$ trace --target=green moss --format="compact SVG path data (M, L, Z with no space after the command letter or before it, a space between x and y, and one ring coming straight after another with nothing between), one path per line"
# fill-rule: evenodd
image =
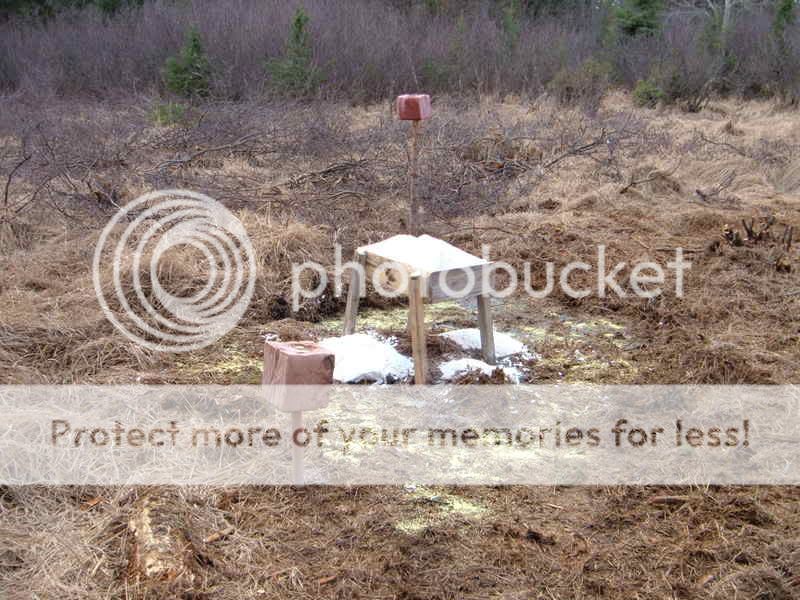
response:
M519 328L520 332L529 338L534 342L561 342L565 341L565 337L550 331L545 327L537 326L524 326Z
M408 307L402 306L388 309L364 309L359 311L357 319L357 331L372 330L384 332L405 332L408 316ZM475 318L469 310L454 302L444 302L425 306L426 323L432 325L442 325L451 324L458 325L466 321L474 322ZM327 331L338 335L341 331L343 323L341 316L336 318L323 321L321 327Z
M263 365L261 358L250 355L235 347L225 347L222 352L222 356L190 358L179 360L177 364L179 370L184 376L196 377L206 381L210 380L216 383L237 384L251 384L260 383ZM207 360L211 357L215 360Z

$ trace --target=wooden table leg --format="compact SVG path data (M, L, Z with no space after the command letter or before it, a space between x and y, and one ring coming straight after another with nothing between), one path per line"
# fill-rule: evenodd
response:
M490 299L489 295L477 295L478 315L482 352L485 362L492 364L496 364L495 346L494 342L492 317Z
M409 283L409 321L411 328L412 355L414 360L415 378L415 383L419 385L427 382L428 365L427 364L426 335L424 319L424 300L422 286L422 278L419 272L411 275Z
M344 320L343 331L344 335L349 335L355 332L358 308L362 284L365 285L365 281L362 283L362 275L360 271L355 268L351 270L351 276L346 305ZM355 262L365 269L366 263L366 253L357 251L355 255Z

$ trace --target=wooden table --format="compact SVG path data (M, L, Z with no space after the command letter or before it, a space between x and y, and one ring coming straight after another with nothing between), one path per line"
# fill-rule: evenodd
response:
M384 241L357 248L354 261L361 268L352 268L344 321L344 335L355 333L359 299L365 293L367 280L391 297L406 295L409 299L409 325L415 369L415 384L426 383L428 376L424 304L476 297L482 352L485 362L495 364L493 329L488 287L493 263L470 254L442 240L429 236L397 235Z

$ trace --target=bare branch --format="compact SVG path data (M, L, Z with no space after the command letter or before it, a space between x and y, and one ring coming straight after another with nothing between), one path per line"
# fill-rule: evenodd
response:
M3 205L4 211L8 211L9 201L9 196L10 186L13 178L17 171L28 161L33 157L30 153L22 158L12 169L9 174L6 181L4 189L4 198Z

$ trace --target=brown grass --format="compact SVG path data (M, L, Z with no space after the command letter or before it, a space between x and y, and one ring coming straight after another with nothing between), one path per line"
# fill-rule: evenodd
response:
M512 598L529 598L531 590L544 589L554 598L797 598L798 552L796 494L791 488L729 489L472 487L455 489L374 487L340 488L113 489L99 488L65 488L56 493L52 489L32 487L4 490L0 520L5 542L2 557L4 584L10 598L57 594L61 597L321 598L384 597L455 599L501 595ZM157 518L177 526L193 548L193 583L142 586L127 577L134 539L126 525L148 494L160 498Z
M352 110L357 122L350 127L347 107L261 107L248 105L210 107L202 119L175 128L153 128L136 107L105 108L96 128L69 107L46 106L42 135L58 141L70 178L57 174L42 198L0 229L0 383L257 383L263 334L289 340L329 335L339 327L324 320L341 315L341 303L310 303L292 315L287 296L291 264L314 259L332 265L334 243L342 243L348 260L355 246L404 231L405 129L385 119L386 106ZM612 96L594 118L541 103L485 101L466 108L459 100L437 101L436 118L425 124L420 192L427 208L426 230L472 252L491 242L493 256L518 264L532 261L535 284L542 280L542 261L593 260L596 244L607 244L609 261L670 260L673 247L682 246L693 263L682 300L669 293L655 300L551 297L540 302L516 296L495 307L498 328L520 335L541 357L523 365L530 382L797 383L800 360L800 262L796 244L786 255L790 271L776 270L773 243L730 244L723 236L726 225L741 231L741 221L774 216L777 228L800 225L796 179L797 116L764 103L718 103L696 115L632 108L626 97ZM346 598L798 598L798 490L791 488L467 488L414 492L398 488L171 489L169 509L195 548L195 583L185 597ZM185 186L206 191L238 212L260 257L256 295L241 326L210 347L180 358L143 351L112 329L95 301L89 266L99 230L116 209L109 199L124 203L147 189ZM133 584L127 576L131 539L127 524L138 497L161 489L3 488L0 506L0 595L11 598L166 597ZM192 291L204 277L196 262L175 255L165 267L164 278L175 290ZM233 142L266 122L276 126L243 144L177 164L165 162ZM408 348L404 321L381 328ZM434 362L449 351L432 335L428 344ZM703 201L694 190L713 191L734 171L731 184ZM460 501L480 506L479 516L451 510ZM9 102L9 123L29 109ZM83 190L82 178L105 191L102 195ZM41 174L26 167L20 177L34 182ZM364 305L392 308L392 304L368 298ZM234 531L208 543L205 539L232 526ZM110 130L128 132L119 139L105 135ZM18 135L8 123L0 136Z

